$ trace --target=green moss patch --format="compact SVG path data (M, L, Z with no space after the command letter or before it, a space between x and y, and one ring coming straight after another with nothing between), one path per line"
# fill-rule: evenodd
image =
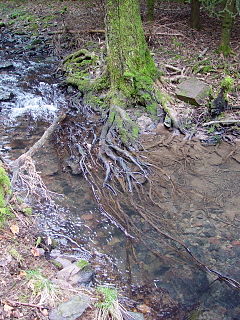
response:
M7 195L11 193L10 184L10 180L5 170L1 165L0 168L0 227L2 227L6 221L6 220L12 216L12 212L11 211L7 206L6 201L5 199Z

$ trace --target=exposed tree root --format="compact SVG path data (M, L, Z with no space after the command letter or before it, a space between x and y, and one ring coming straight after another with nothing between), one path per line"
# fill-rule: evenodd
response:
M65 114L60 114L54 121L50 127L46 130L42 136L27 152L23 154L18 158L11 164L11 168L13 173L12 180L11 182L13 187L20 187L24 189L27 193L26 197L31 196L39 200L43 199L51 202L51 197L49 192L41 177L37 171L34 163L32 157L36 152L40 150L53 134L59 124L66 116Z

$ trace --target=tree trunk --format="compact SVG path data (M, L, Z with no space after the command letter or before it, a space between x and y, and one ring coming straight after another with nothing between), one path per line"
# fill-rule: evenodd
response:
M191 18L190 23L191 27L197 30L201 29L200 28L200 4L199 0L191 0Z
M228 56L232 51L230 44L231 30L233 25L234 19L235 10L236 6L236 0L227 0L226 3L223 17L222 28L220 44L218 52L223 53L224 56Z
M147 0L147 21L153 21L154 19L154 10L155 0Z
M111 96L121 107L125 105L140 102L147 105L152 103L152 97L151 92L153 88L153 84L158 75L158 71L148 48L145 38L140 13L139 3L138 0L107 0L106 32L107 38L107 65L111 83Z

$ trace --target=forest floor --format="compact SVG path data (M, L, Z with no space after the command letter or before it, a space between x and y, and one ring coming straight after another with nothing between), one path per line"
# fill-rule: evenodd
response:
M179 80L185 77L197 77L213 87L213 92L217 95L221 82L226 75L230 75L234 80L234 88L228 97L231 105L240 105L240 64L240 35L237 22L233 30L231 42L234 54L227 58L216 53L220 36L220 24L217 19L209 17L206 13L202 12L201 19L201 30L196 31L189 28L190 9L188 4L162 2L158 2L155 11L155 21L151 23L144 23L150 48L154 55L155 61L164 74L165 86L168 93L173 97ZM27 50L35 50L38 45L38 37L43 36L48 39L51 54L58 57L60 64L63 57L77 49L85 48L95 51L105 47L104 34L104 6L102 1L90 1L5 1L0 3L0 14L1 28L8 28L13 32L20 35L29 34L34 42ZM0 319L9 319L16 318L29 320L48 319L48 310L35 307L39 301L39 295L31 289L31 279L26 277L26 272L21 271L22 269L35 270L42 269L46 277L51 278L57 269L36 250L36 243L37 237L32 232L32 219L23 214L20 209L16 213L16 219L12 221L1 231L0 238L1 296ZM204 122L210 120L207 114L207 107L204 105L196 108L178 100L174 100L174 106L179 117L198 123L198 119ZM238 126L220 128L216 126L207 129L199 126L198 131L198 138L206 141L210 137L215 137L218 131L224 131L224 136L231 141L240 135ZM240 111L234 110L228 110L221 118L240 120ZM145 18L145 9L143 5L142 12Z

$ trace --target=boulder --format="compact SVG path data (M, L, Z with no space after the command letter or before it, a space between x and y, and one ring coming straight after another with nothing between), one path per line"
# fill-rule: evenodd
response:
M61 304L55 309L52 310L49 315L49 319L52 320L75 320L79 318L91 304L91 297L85 294L81 294L76 296L75 296L71 299L68 301Z
M191 78L186 80L185 80L178 85L176 92L176 96L181 100L187 103L197 106L199 106L203 104L209 93L210 88L207 84L200 80L195 78Z

